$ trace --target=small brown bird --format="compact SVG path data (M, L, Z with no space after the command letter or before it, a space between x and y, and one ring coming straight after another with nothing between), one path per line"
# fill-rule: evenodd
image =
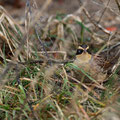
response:
M78 66L78 67L83 69L83 70L89 74L90 74L90 76L99 82L100 80L100 82L104 81L107 76L107 75L111 73L113 68L115 64L116 62L117 64L118 59L120 56L120 51L117 50L120 50L120 46L114 47L111 49L104 51L103 51L98 55L92 55L89 51L89 46L85 45L82 45L78 47L76 54L76 58L74 62L74 64ZM116 55L117 53L117 57Z

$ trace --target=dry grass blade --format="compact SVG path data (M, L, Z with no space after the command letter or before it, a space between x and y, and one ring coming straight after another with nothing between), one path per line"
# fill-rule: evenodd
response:
M20 26L17 25L14 21L9 15L5 9L1 6L0 7L0 30L1 28L0 32L0 36L1 40L0 44L1 54L0 56L4 59L4 56L9 59L15 55L14 53L15 49L19 46L20 41L19 40L21 35L19 33L23 34L21 33L21 29Z
M30 1L27 1L26 4L25 15L26 13L25 26L25 30L27 37L26 39L27 43L27 61L30 56L30 52L29 54L30 51L29 44L29 36L30 38L29 34L30 35L29 31L30 33L30 29L31 17L31 13L32 11L31 10Z
M83 107L80 105L79 106L80 109L84 115L86 119L86 120L90 120L90 119Z
M120 2L119 4L118 0L115 0L117 5L119 9L120 12Z

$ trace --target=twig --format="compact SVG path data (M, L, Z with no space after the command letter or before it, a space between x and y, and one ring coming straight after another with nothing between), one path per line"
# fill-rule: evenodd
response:
M48 54L52 54L57 53L64 54L64 57L63 57L65 61L67 55L65 51L47 51ZM37 54L39 54L46 53L44 51L42 52L37 52Z
M49 57L43 43L38 33L38 30L36 26L35 28L35 32L40 44L42 47L43 51L44 51L47 58L49 58Z
M104 50L105 53L105 50L107 51L107 54L111 49L112 48L113 50L113 45L111 48L109 47L110 43L111 39L112 41L113 36L117 35L116 34L116 32L115 32L111 34L108 39L108 42L105 44L103 46L96 54L97 56L99 53L103 53ZM108 49L102 50L104 49L104 48L107 47L107 48ZM120 45L115 45L114 48L117 46L118 46Z
M85 14L91 22L91 23L97 27L105 33L109 35L111 35L111 32L102 27L101 25L96 23L92 20L90 15L86 9L84 7L83 10Z
M31 15L32 11L31 10L30 0L27 0L26 4L25 15L26 19L25 20L25 30L27 38L26 37L27 45L27 61L29 57L29 35L30 29L29 25L30 27Z
M102 51L101 52L101 53L105 52L109 50L110 51L115 48L119 46L120 46L120 42L118 42L118 43L114 45L109 48L105 49Z
M100 17L97 23L99 24L104 14L107 9L110 2L110 0L108 0L107 4Z
M34 64L39 63L42 64L40 63L45 63L49 64L50 62L56 64L65 64L75 61L73 60L65 60L61 61L50 59L46 59L48 60L36 60L23 62L19 62L17 63L25 65L28 64L33 64L36 63Z
M115 0L116 3L118 7L118 8L120 12L120 2L119 4L118 0Z

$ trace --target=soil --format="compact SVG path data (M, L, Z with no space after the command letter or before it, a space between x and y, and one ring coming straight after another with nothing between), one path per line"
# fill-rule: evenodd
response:
M107 0L74 0L53 0L51 4L49 6L46 11L46 13L50 15L53 14L60 13L71 14L78 10L78 8L80 8L80 1L81 1L81 3L87 3L85 7L91 15L92 19L98 22L99 21L102 25L103 25L109 29L109 27L114 27L115 30L116 28L119 29L120 27L119 23L120 19L120 15L119 14L120 12L115 2L115 0L111 0L110 2ZM19 22L17 23L23 22L25 18L25 8L26 4L24 0L18 0L17 1L16 3L16 0L4 0L7 2L1 2L0 3L1 4L2 4L11 16ZM30 0L32 1L36 1L39 11L45 2L45 0ZM106 6L108 5L108 7L106 10ZM99 20L101 19L99 18L102 18L100 22ZM113 28L110 28L110 30L113 29ZM19 1L19 3L17 2ZM10 4L11 2L12 4Z

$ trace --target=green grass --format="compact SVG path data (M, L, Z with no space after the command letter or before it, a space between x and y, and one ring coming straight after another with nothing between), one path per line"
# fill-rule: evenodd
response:
M77 119L79 118L74 107L76 107L75 106L79 108L79 105L82 106L88 115L94 113L96 113L101 109L105 108L110 100L116 93L115 89L113 89L114 85L114 76L111 77L108 82L105 83L106 90L102 90L96 89L95 92L100 96L99 100L95 95L92 94L94 93L89 92L80 85L73 82L66 78L62 69L58 67L55 72L51 77L53 80L52 82L49 78L47 79L44 78L44 74L45 70L44 69L39 71L38 69L41 69L42 65L37 65L39 66L33 65L29 65L31 66L27 66L24 68L24 72L22 71L20 78L25 78L30 80L32 81L23 80L21 81L21 85L12 84L8 86L12 88L8 88L3 88L0 92L0 96L2 103L0 106L1 119L4 118L9 118L13 119L17 116L21 117L23 119L29 119L32 114L33 119L34 117L32 113L36 114L39 119L53 119L53 115L54 116L58 119L65 118L63 119L68 119L71 115ZM30 108L30 106L33 107L33 113L32 112ZM88 95L88 97L86 100L86 95ZM32 104L29 106L29 102ZM16 89L17 91L11 89ZM85 101L83 102L81 104L81 101ZM76 102L71 102L74 101Z

